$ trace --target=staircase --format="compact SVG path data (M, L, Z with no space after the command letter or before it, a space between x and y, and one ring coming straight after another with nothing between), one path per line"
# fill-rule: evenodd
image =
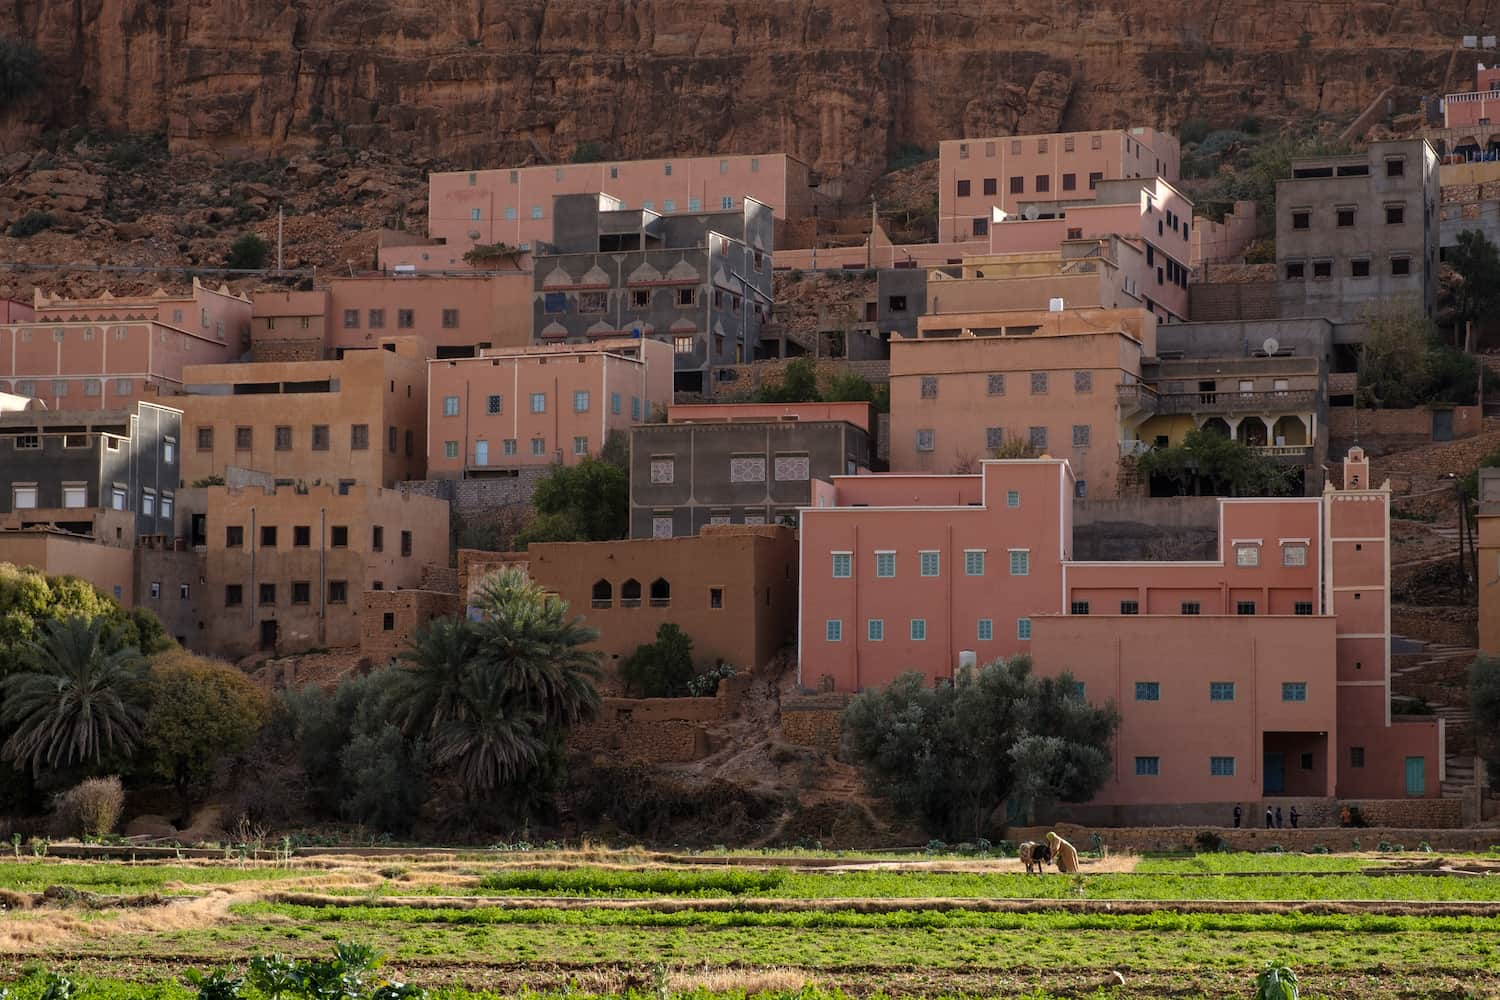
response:
M1446 746L1445 779L1442 784L1442 797L1460 799L1474 797L1475 777L1473 719L1466 699L1468 667L1477 653L1476 649L1437 643L1427 643L1421 652L1393 655L1391 687L1393 701L1425 701L1431 713L1445 720Z

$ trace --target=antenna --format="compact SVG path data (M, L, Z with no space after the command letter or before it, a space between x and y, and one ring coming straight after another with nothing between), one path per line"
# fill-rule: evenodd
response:
M1263 342L1262 349L1268 357L1275 356L1280 346L1278 340L1273 337L1269 337Z

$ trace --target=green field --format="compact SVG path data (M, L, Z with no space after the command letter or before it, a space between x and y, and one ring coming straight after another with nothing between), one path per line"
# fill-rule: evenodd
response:
M148 863L35 860L0 863L0 886L12 908L0 916L0 978L13 980L13 1000L41 1000L42 971L61 971L83 983L74 1000L190 1000L180 978L187 969L244 965L253 956L274 952L304 958L324 955L337 940L377 947L404 978L442 991L432 1000L482 1000L493 995L576 1000L632 995L648 1000L691 996L692 1000L837 1000L841 997L1247 997L1256 969L1272 959L1298 969L1307 998L1500 996L1500 882L1486 857L1229 855L1090 861L1080 876L1026 875L1010 860L908 859L905 867L808 868L796 864L694 867L623 857L538 858L497 853L456 858L321 858L284 867L236 861ZM1117 971L1125 987L1101 987Z

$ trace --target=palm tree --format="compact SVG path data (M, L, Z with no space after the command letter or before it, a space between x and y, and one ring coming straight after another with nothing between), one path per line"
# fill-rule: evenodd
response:
M58 768L76 764L97 764L106 751L129 754L140 740L143 709L127 700L127 689L142 658L134 647L108 652L103 641L103 619L78 616L46 622L43 637L27 644L21 652L22 671L0 681L4 697L0 707L0 727L9 731L0 755L18 765L29 764L36 774L44 767Z
M484 612L485 620L477 626L479 663L485 671L495 673L506 691L552 726L570 726L594 717L601 701L594 682L600 675L599 654L582 648L599 637L596 631L583 625L580 618L568 618L568 604L529 579L523 570L513 567L492 575L480 583L474 604Z
M408 667L400 671L393 686L392 708L395 721L408 736L432 736L444 724L464 717L469 707L462 687L478 647L476 634L470 623L461 619L439 617L417 632L407 649L397 655Z
M466 794L491 792L529 772L538 762L545 745L541 735L543 720L539 715L525 710L498 675L480 670L471 670L465 675L460 691L467 710L441 723L431 744L434 763L452 768Z

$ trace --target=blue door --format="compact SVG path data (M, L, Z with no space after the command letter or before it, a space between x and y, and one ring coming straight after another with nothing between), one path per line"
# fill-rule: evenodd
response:
M1405 758L1405 773L1406 795L1411 796L1421 796L1425 794L1425 758L1421 756L1410 756Z
M1264 756L1264 794L1280 794L1284 792L1284 756L1281 752L1274 753L1266 752Z

